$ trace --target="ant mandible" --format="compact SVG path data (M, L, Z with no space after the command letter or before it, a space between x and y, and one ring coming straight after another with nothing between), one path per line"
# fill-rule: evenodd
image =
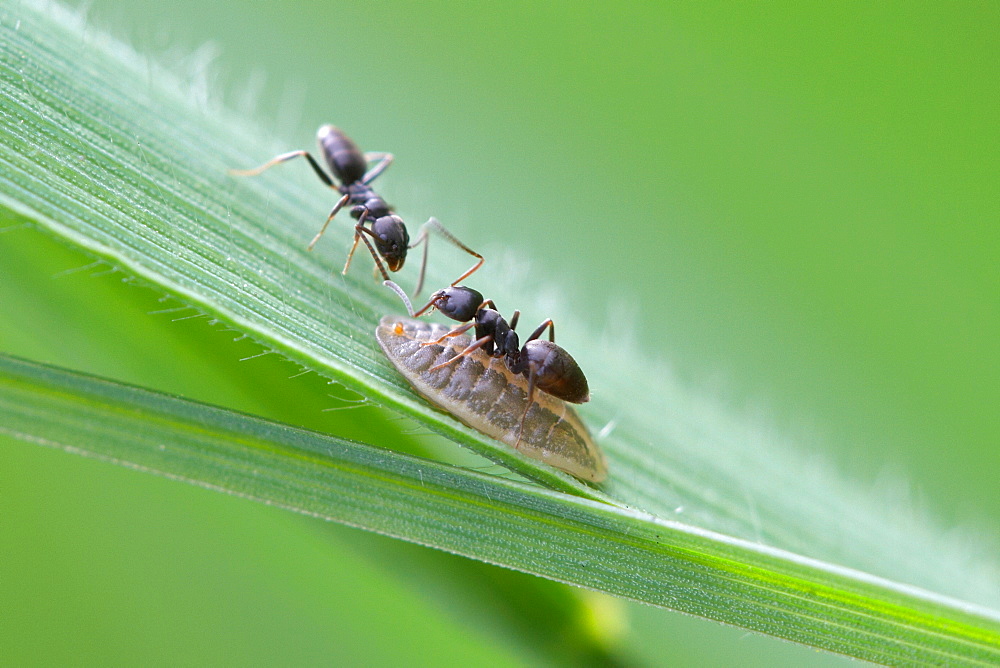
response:
M476 338L465 350L449 360L430 369L431 371L443 367L480 348L492 357L503 358L506 366L513 373L525 376L528 380L528 401L520 423L517 442L520 442L524 421L531 406L536 388L565 401L579 404L589 401L589 387L584 373L569 353L554 343L554 322L548 318L533 331L522 347L515 329L520 313L515 310L509 323L501 316L492 300L484 300L482 293L464 286L452 286L433 293L427 304L413 315L418 316L431 309L435 308L446 316L464 324L456 327L437 340L423 343L424 346L439 344L446 338L459 335L475 327ZM547 328L549 332L549 341L539 339Z
M380 255L393 273L402 269L408 250L424 243L424 250L418 282L414 294L419 294L423 284L427 262L429 231L436 231L452 243L479 259L472 267L451 284L457 284L480 268L484 261L482 256L466 246L447 230L436 218L432 217L421 227L416 240L411 244L405 224L392 208L370 185L394 161L394 155L385 152L363 153L345 133L333 125L324 125L317 132L317 141L333 178L324 171L308 151L298 150L279 155L260 166L249 170L229 170L232 174L242 176L255 176L275 165L303 156L322 182L342 194L320 230L308 246L308 251L312 249L323 235L332 219L345 206L350 205L350 215L356 220L354 240L342 272L346 274L359 241L364 241L385 281L392 284L380 260ZM375 162L369 170L368 164Z

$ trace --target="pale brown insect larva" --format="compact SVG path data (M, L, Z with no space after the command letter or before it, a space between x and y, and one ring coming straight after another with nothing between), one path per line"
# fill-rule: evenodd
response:
M448 327L429 322L386 315L376 330L376 338L391 362L420 394L467 425L526 454L586 481L601 482L607 477L607 466L603 456L574 410L563 401L543 392L536 392L532 405L525 414L527 398L527 380L523 375L511 373L501 359L491 357L481 350L465 356L457 362L432 371L428 369L461 353L471 341L467 336L453 336L436 345L422 346L423 342L434 341L449 331ZM525 416L520 441L516 439L522 417Z

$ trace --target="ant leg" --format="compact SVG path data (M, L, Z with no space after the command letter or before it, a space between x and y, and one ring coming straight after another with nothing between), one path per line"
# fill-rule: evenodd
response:
M415 313L414 317L419 317L427 311L433 308L437 307L437 297L435 294L424 306ZM418 284L418 289L420 287Z
M445 362L430 368L428 371L433 371L456 362L460 358L465 356L478 349L493 339L492 335L487 335L477 340L464 349L463 351Z
M361 237L373 258L379 272L385 281L391 282L388 276L388 274L376 250L366 236ZM367 234L374 235L367 228L362 228L365 233Z
M426 273L429 250L429 244L425 228L422 226L418 236L418 240L413 244L413 248L420 243L422 238L424 244L420 270L416 287L415 288L415 295L419 295L422 289Z
M539 338L546 328L549 328L550 332L549 337L549 341L554 343L554 323L551 319L547 319L526 339L525 343L526 343Z
M456 327L451 330L436 340L434 341L425 342L421 343L422 346L439 345L444 342L445 339L462 334L472 328L475 324L473 321Z
M520 314L519 310L515 310L513 313L509 323L510 328L512 331L516 329Z
M518 433L514 448L519 450L519 446L523 433L523 428L526 417L533 403L533 399L535 387L536 373L536 368L533 364L529 366L527 399L525 409L519 424Z
M427 240L426 224L420 228L417 238L408 248L414 248L422 243L424 244L420 269L417 282L414 293L415 296L419 295L422 289L425 277L428 258L429 244Z
M383 277L384 281L391 282L388 274L376 250L368 239L366 235L374 236L373 232L366 228L359 222L355 227L356 231L354 241L343 270L341 275L346 275L359 240L363 241L368 249L374 260L379 271Z
M485 260L481 255L465 245L451 233L433 216L420 227L417 239L408 247L412 249L423 243L424 247L421 269L415 294L419 294L423 285L429 248L428 239L430 230L435 231L456 246L477 258L477 262L450 285L455 286L480 268Z
M356 230L351 250L350 250L341 275L346 275L349 269L354 254L361 236L359 229L364 229L363 225L367 216L367 208L359 217L354 229ZM386 276L386 280L388 280L388 276Z
M348 255L346 262L342 271L342 275L346 275L349 269L353 256L361 237L360 233L356 231L353 242L352 247ZM356 228L357 231L357 225Z
M311 155L311 154L304 150L298 150L276 156L276 157L256 168L248 170L229 170L229 174L240 176L255 176L275 165L288 161L297 157L305 157L316 174L328 187L335 188L337 187L329 175L327 175Z
M310 252L324 234L329 224L335 216L349 200L349 194L342 195L342 197L333 208L320 230L307 247Z
M418 317L430 309L436 306L435 300L431 299L428 303L423 306L420 310L415 313L413 317Z
M376 163L370 170L366 172L361 181L363 184L368 185L373 181L386 169L391 165L394 159L393 154L384 152L376 152L374 153L366 153L365 158L368 163L375 161Z

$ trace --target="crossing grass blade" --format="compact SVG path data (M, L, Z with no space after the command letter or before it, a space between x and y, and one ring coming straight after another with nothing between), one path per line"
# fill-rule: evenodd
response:
M0 357L0 411L6 416L0 432L6 438L52 447L258 500L314 516L345 523L566 582L731 623L811 645L882 663L994 663L1000 659L1000 619L985 611L865 575L653 517L648 514L492 476L459 469L213 407L28 362Z

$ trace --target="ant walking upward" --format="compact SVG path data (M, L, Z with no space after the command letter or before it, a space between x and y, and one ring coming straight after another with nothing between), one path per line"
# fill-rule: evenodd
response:
M411 244L405 224L392 207L369 185L393 163L394 156L390 153L362 153L355 143L334 125L324 125L318 131L317 140L332 176L328 175L308 151L298 150L279 155L259 167L249 170L229 170L233 174L243 176L255 176L275 165L304 156L321 181L341 195L320 230L308 246L311 251L323 235L331 221L343 207L350 205L350 215L356 220L354 240L342 272L346 274L360 239L365 243L386 283L394 286L380 259L384 259L390 271L396 272L402 268L409 250L424 243L423 257L417 285L414 294L419 294L423 285L427 262L429 231L435 231L455 245L479 259L472 267L451 284L456 285L480 268L484 261L482 256L463 244L433 217L421 226L416 240Z
M525 419L532 404L535 388L565 401L578 404L589 401L589 387L584 373L569 353L554 343L554 322L548 318L533 331L522 347L515 329L520 315L516 310L509 323L499 314L492 300L484 300L483 295L477 291L463 286L452 286L433 293L427 304L413 315L418 316L433 308L452 319L466 324L455 327L437 340L423 343L424 346L440 344L447 338L459 335L474 327L476 338L465 350L449 360L430 369L431 371L449 365L480 348L492 357L502 358L509 372L525 376L528 381L527 404L519 426L517 442L520 442ZM539 339L549 329L549 341Z

